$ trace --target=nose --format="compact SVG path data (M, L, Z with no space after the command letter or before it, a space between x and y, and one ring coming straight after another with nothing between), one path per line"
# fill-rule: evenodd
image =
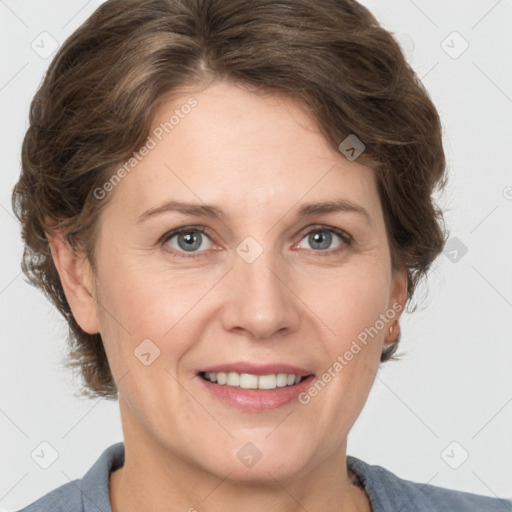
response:
M221 316L222 323L226 331L246 333L257 339L266 339L277 335L281 335L288 331L292 332L297 329L301 318L299 308L300 302L294 294L292 279L284 264L277 265L276 259L270 251L264 251L256 260L249 263L242 258L237 256L233 266L224 285L226 289L226 299L223 305Z

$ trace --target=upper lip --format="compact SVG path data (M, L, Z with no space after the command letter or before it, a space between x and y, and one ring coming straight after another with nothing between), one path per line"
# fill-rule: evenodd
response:
M288 364L274 363L261 364L248 362L234 362L232 363L222 364L206 367L198 370L198 373L204 373L223 372L227 373L231 372L242 373L257 375L265 375L283 373L297 375L303 377L314 374L311 371Z

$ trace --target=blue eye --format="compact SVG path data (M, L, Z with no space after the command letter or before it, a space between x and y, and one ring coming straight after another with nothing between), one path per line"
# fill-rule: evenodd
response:
M168 233L164 238L164 243L173 248L179 256L190 257L195 257L195 254L185 254L188 253L203 252L197 250L201 249L205 249L204 244L205 240L207 239L211 241L202 228L190 227L185 227ZM170 242L176 237L176 245Z
M162 243L168 246L172 249L173 256L186 258L199 257L205 253L207 254L213 243L210 237L206 235L204 227L198 226L186 226L172 231L166 234L162 238ZM351 244L352 240L350 235L342 230L325 226L321 226L311 229L303 235L300 244L304 239L308 242L315 253L326 253L321 256L328 256L338 252L344 249ZM336 247L331 248L331 245L337 237L339 241Z
M346 245L350 244L350 240L349 235L340 230L324 227L319 227L308 231L302 239L307 241L313 249L316 249L315 252L324 252L327 250L331 249L331 245L333 241L333 235L339 239L340 241L336 247L329 251L329 255Z

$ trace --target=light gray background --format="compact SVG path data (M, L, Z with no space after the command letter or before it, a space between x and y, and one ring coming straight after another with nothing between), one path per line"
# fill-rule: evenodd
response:
M511 39L512 1L364 0L384 26L396 34L409 59L431 95L442 117L450 178L448 189L440 199L452 237L457 237L468 249L456 262L441 254L427 284L416 295L421 310L403 317L402 361L386 364L379 374L367 404L350 435L348 452L371 463L382 465L404 478L492 496L512 497L512 267L512 175L510 167L512 124ZM62 0L52 2L0 0L0 32L2 55L0 86L2 164L0 196L0 216L3 243L0 280L1 320L1 431L0 508L14 511L60 485L83 476L107 446L123 439L117 403L104 400L80 400L73 396L80 380L59 367L65 348L66 325L40 292L27 284L20 272L21 247L19 228L11 213L10 193L19 173L20 145L27 126L28 105L52 57L43 60L30 46L44 30L60 43L91 14L102 1ZM58 459L45 471L32 460L31 453L45 440L58 451ZM456 31L470 44L467 50L455 59L465 42L451 32ZM470 456L457 470L449 467L461 461L464 449Z

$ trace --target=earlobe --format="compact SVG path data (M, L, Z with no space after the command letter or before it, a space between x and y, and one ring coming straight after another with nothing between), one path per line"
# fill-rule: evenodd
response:
M90 334L95 334L99 332L99 327L97 315L97 301L95 295L93 273L89 262L85 254L72 248L64 238L61 230L51 233L47 233L47 237L54 264L58 273L67 300L76 321L84 331Z
M400 324L399 322L401 315L405 309L407 298L408 275L406 267L405 269L396 270L393 274L393 289L389 304L388 305L389 310L394 311L393 319L390 324L388 334L387 332L385 344L388 344L396 341L400 333Z

